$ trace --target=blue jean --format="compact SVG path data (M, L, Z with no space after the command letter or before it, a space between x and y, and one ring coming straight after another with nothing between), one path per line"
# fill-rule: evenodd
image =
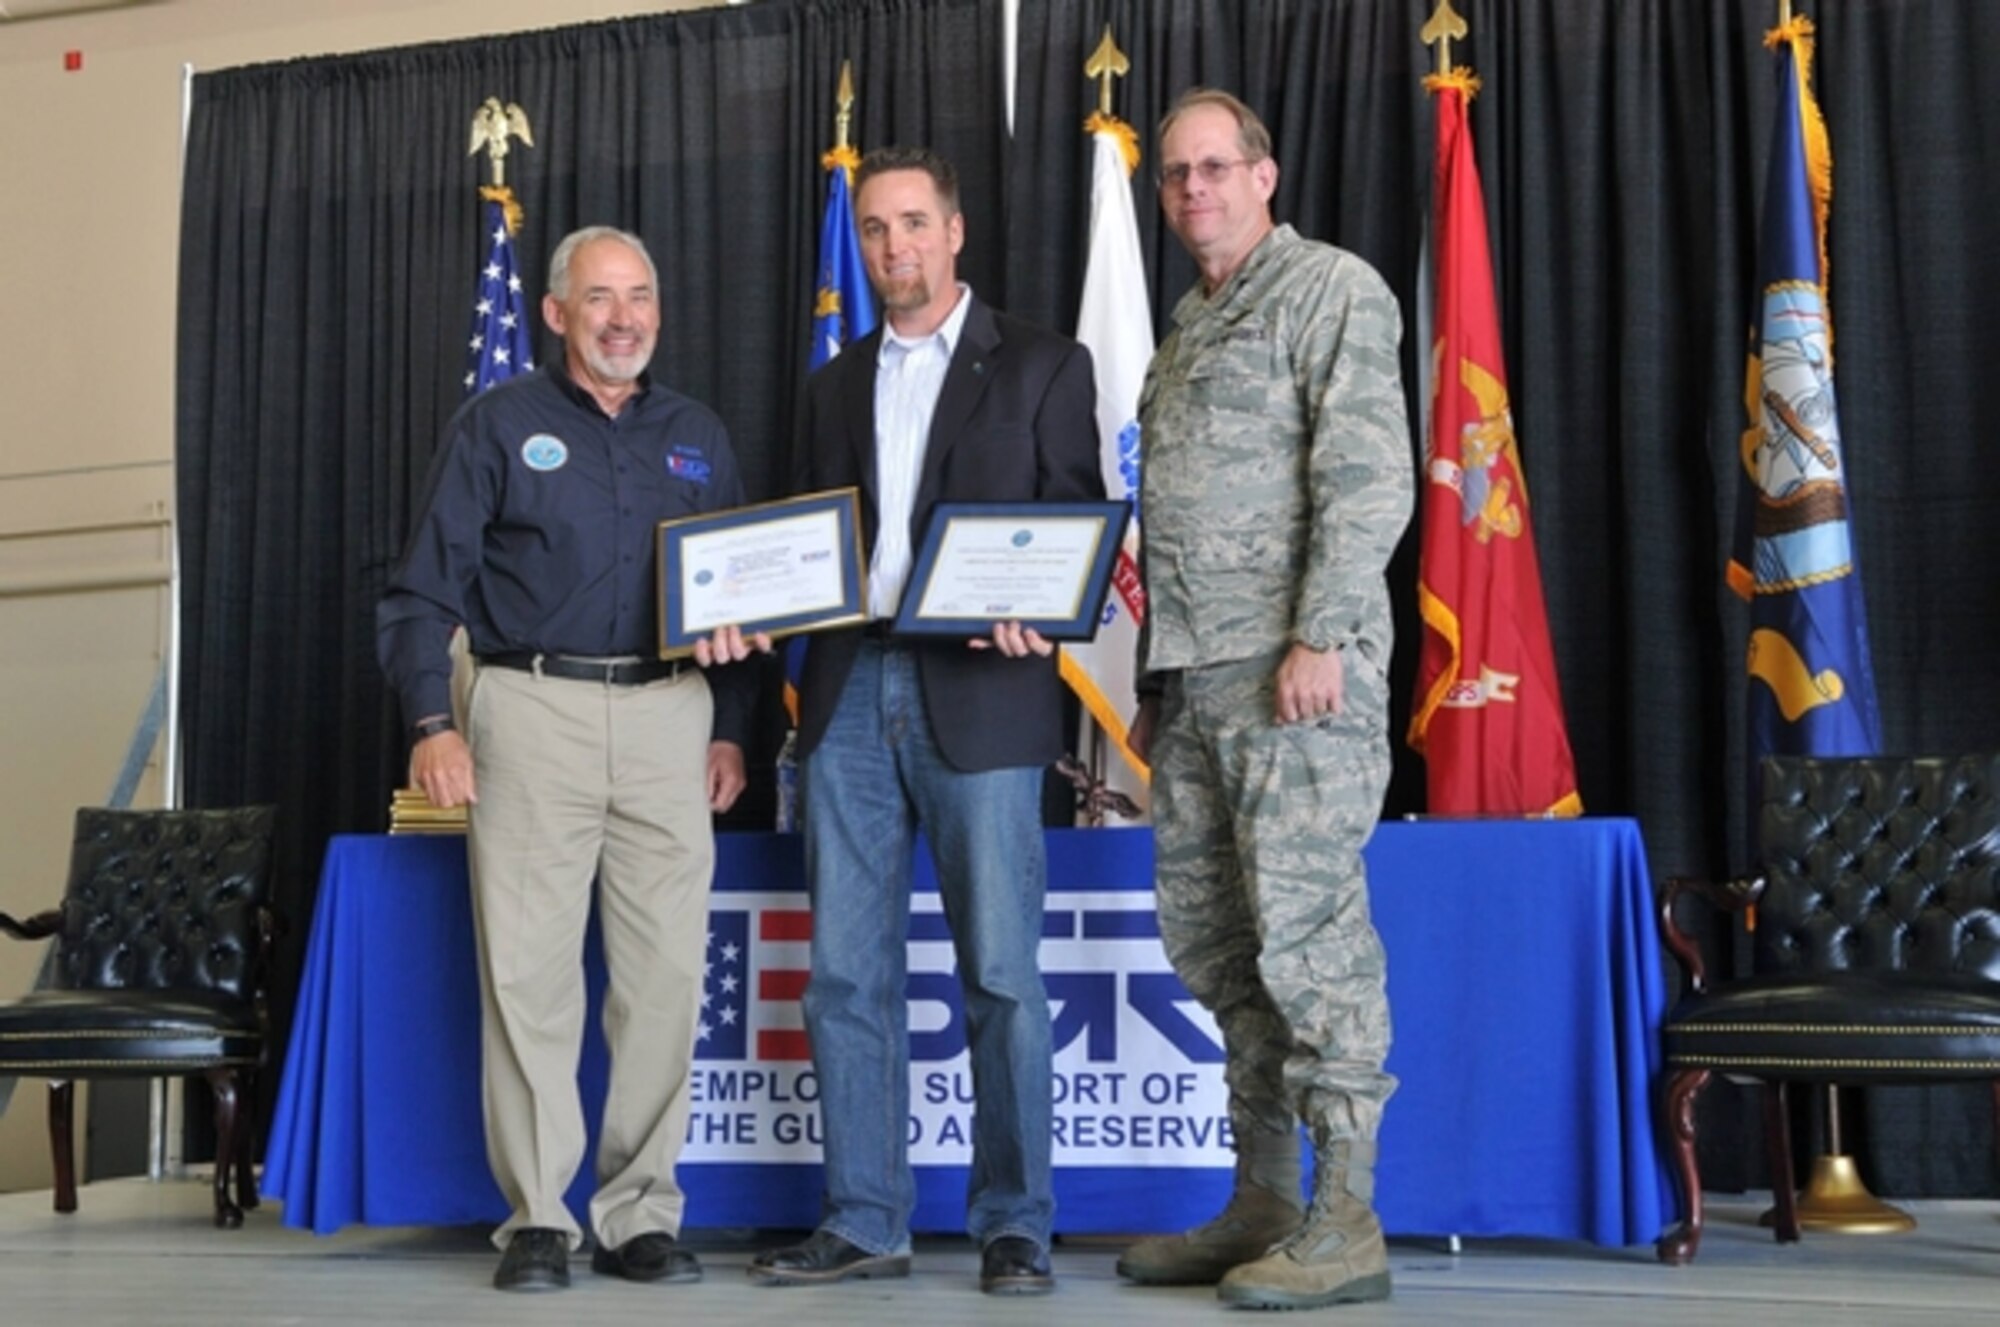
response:
M1010 1234L1048 1244L1054 1207L1050 1167L1052 1086L1050 1014L1037 959L1047 875L1039 809L1041 771L1030 766L967 774L948 766L933 740L912 653L864 642L823 739L804 764L805 849L813 912L811 978L803 1002L819 1087L824 1136L826 1194L821 1227L876 1255L907 1251L916 1191L908 1159L909 1063L906 947L915 831L921 825L932 847L963 992L976 1109L968 1200L968 1231L981 1245Z

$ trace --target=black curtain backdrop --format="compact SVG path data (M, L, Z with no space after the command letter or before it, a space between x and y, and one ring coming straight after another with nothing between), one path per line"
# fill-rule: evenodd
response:
M177 416L188 805L273 801L281 807L281 905L292 923L277 964L276 1027L287 1030L324 846L331 833L380 830L407 761L401 723L374 661L373 607L407 535L438 436L461 399L476 273L488 249L477 190L489 167L466 152L473 112L489 94L522 105L536 146L513 145L506 175L527 213L518 253L536 327L547 257L561 235L581 224L616 223L645 236L661 270L663 325L654 373L720 410L755 498L774 495L805 370L823 182L841 60L854 61L858 143L929 142L958 162L970 233L999 236L1004 126L1001 10L995 0L789 0L784 2L232 70L196 78L183 203ZM780 712L771 696L759 796L744 799L744 824L770 824L769 751ZM972 246L963 269L980 290L1001 290L1001 251ZM539 354L559 354L559 343L541 329Z
M1403 298L1412 421L1422 406L1431 117L1419 80L1434 59L1416 38L1433 0L1021 0L1014 134L1005 125L1000 0L768 0L739 8L224 72L197 78L184 201L178 411L189 804L274 800L283 807L293 929L283 973L286 1012L321 851L330 832L379 830L405 751L373 661L372 606L402 542L438 430L459 398L485 163L463 155L472 109L489 94L524 105L538 142L507 159L529 220L520 248L531 295L554 240L573 225L608 220L644 233L661 263L666 321L655 372L723 413L758 497L775 491L803 366L825 150L840 59L855 60L858 143L928 142L965 173L968 280L1012 311L1072 330L1081 288L1093 85L1081 73L1107 22L1133 63L1115 98L1147 151L1135 189L1157 325L1194 277L1153 201L1154 123L1180 89L1201 81L1243 94L1271 123L1281 169L1279 218L1366 256ZM1658 875L1746 866L1741 706L1745 612L1721 582L1737 494L1744 332L1772 100L1771 60L1760 44L1776 6L1737 0L1458 0L1472 33L1454 52L1485 80L1471 111L1487 199L1515 414L1584 799L1591 813L1638 816ZM1800 7L1820 24L1816 85L1835 151L1830 270L1840 402L1888 752L1953 752L2000 747L2000 697L1983 628L2000 617L2000 471L1980 454L1980 315L2000 297L2000 263L1983 222L1999 205L2000 119L1985 110L1975 70L2000 58L2000 7L1983 0L1845 0ZM1855 1140L1878 1191L1945 1195L1996 1191L1982 1092L1871 1093ZM1718 1187L1761 1181L1754 1117L1718 1089L1707 1173ZM1403 612L1396 674L1407 697L1416 643L1414 539L1391 570ZM1422 811L1422 766L1401 754L1389 813Z

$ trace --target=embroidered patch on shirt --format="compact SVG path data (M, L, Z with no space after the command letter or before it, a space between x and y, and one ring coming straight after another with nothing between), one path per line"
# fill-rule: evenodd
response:
M567 462L569 454L566 444L552 434L538 433L527 439L522 445L520 454L524 463L532 470L539 472L553 471L560 468Z
M710 463L697 448L683 445L674 445L665 458L666 471L671 475L699 484L706 484L711 480L712 468Z

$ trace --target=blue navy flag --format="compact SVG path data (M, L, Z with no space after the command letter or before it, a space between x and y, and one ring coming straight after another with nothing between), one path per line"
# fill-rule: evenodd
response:
M517 374L533 370L532 330L527 315L523 288L516 265L510 207L513 201L509 190L489 188L480 190L487 203L485 211L486 231L491 237L490 255L479 276L471 334L468 345L468 369L464 379L467 395L474 395Z
M859 158L851 148L835 148L821 159L827 171L827 200L821 229L818 271L808 371L815 370L836 356L848 341L868 335L876 325L873 302L861 256L850 197L851 179Z
M1825 227L1831 188L1831 161L1826 129L1810 89L1813 25L1800 16L1766 34L1776 62L1777 104L1758 257L1758 298L1746 377L1747 428L1741 439L1743 484L1729 584L1752 605L1747 663L1750 800L1757 800L1758 766L1765 754L1860 755L1880 749L1880 727L1862 591L1850 525L1850 504L1834 390L1831 321L1827 304Z

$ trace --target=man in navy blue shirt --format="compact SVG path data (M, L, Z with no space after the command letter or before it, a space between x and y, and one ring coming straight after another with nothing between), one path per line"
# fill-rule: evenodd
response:
M580 957L593 877L599 881L609 984L603 1017L613 1060L590 1211L595 1271L641 1281L698 1280L700 1264L676 1243L685 1200L673 1172L690 1113L689 1073L701 987L713 850L710 812L728 809L745 786L743 747L755 685L747 669L700 670L656 658L655 523L742 504L742 481L721 421L706 407L651 380L647 372L660 324L657 272L638 238L605 226L568 235L552 257L543 319L564 341L560 361L472 398L456 413L434 463L423 513L378 610L378 652L412 729L411 777L438 806L469 805L469 851L482 998L484 1101L489 1164L513 1211L493 1237L504 1253L494 1283L507 1291L566 1287L568 1254L584 1236L563 1201L587 1142L575 1076L586 1005ZM449 640L462 625L476 663L461 715L453 719Z

